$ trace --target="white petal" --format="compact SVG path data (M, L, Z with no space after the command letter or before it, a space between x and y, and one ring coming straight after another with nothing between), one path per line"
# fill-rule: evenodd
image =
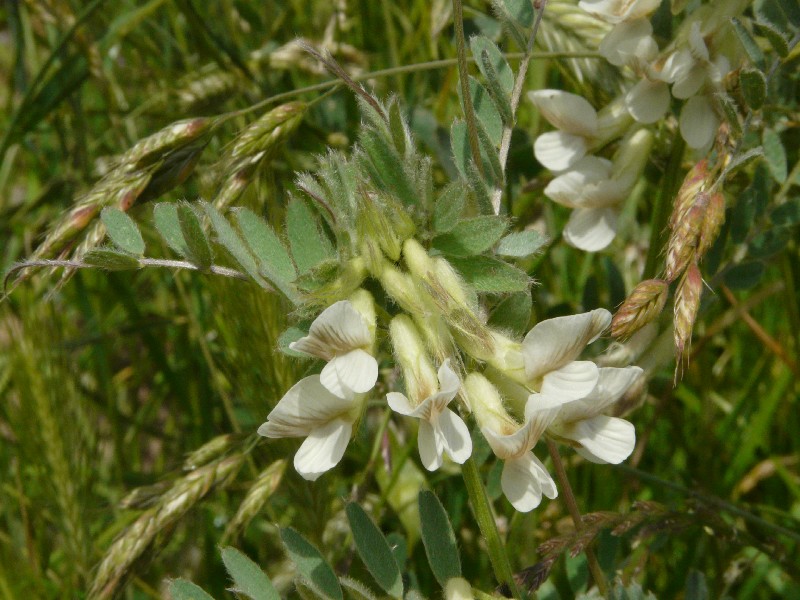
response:
M599 45L599 52L612 64L616 66L623 66L629 63L634 58L646 61L652 60L658 52L657 45L651 36L653 28L648 19L638 19L633 21L617 24L604 38Z
M450 409L445 409L439 416L436 426L440 430L444 444L444 450L453 461L459 464L463 464L469 457L472 451L472 443L468 428L462 419Z
M452 398L458 393L461 383L459 378L450 365L450 359L446 359L439 368L438 375L440 393L448 395Z
M672 87L672 95L678 99L686 99L692 97L700 90L707 80L708 74L704 65L700 63L695 63L682 78L674 83Z
M318 376L311 376L303 379L291 388L268 415L268 421L259 427L258 434L273 438L306 436L311 431L348 412L352 407L352 400L344 399L333 394L322 385Z
M289 344L292 350L309 354L325 360L329 360L338 354L342 354L359 347L369 346L372 342L368 325L360 314L349 301L339 301L327 308L315 319L310 328L309 335Z
M712 142L719 125L719 120L706 96L694 96L688 100L681 111L680 120L680 127L681 135L689 146L694 149L703 148Z
M599 370L595 363L588 361L574 361L562 367L546 374L543 379L541 391L542 394L551 395L567 399L579 399L589 394L597 384L599 377Z
M506 497L519 512L528 512L540 505L543 492L549 498L554 498L558 495L554 482L540 461L534 457L532 453L528 453L516 459L506 460L501 477L501 487Z
M583 158L579 161L568 171L553 179L546 187L544 191L545 195L552 200L569 207L575 208L584 206L592 200L589 192L590 188L596 189L597 185L610 177L612 163L605 159L590 155Z
M701 32L700 24L699 20L692 23L689 36L689 43L690 51L694 59L698 61L705 62L709 62L709 53Z
M644 124L654 123L663 117L669 107L670 95L668 86L663 81L652 81L646 78L641 80L628 91L625 98L626 105L631 115L637 121Z
M364 350L358 349L336 356L329 361L320 374L321 383L331 392L341 397L351 397L354 393L358 394L367 392L374 387L378 374L378 367L376 359Z
M418 434L418 447L422 464L429 471L433 471L439 468L443 462L442 457L444 446L444 441L440 433L436 431L429 421L423 419L420 423Z
M679 50L671 54L665 62L661 72L663 82L672 83L684 79L694 65L694 60L688 50Z
M577 4L581 9L610 23L616 23L638 19L645 16L655 10L660 5L660 0L582 0Z
M525 406L526 422L515 432L508 435L501 435L489 428L485 427L481 430L496 456L503 459L512 459L521 457L530 451L536 444L546 429L558 415L559 409L564 399L554 395L536 394L530 394Z
M611 315L606 309L597 309L590 312L545 320L537 324L526 336L522 345L525 362L526 374L529 379L534 379L563 366L577 358L586 345L598 338L608 327L611 321Z
M348 421L341 419L336 419L321 427L314 429L300 447L294 458L294 466L298 473L307 480L313 481L340 462L349 441L352 430L352 424Z
M588 252L597 252L607 247L614 239L618 225L618 210L614 207L605 207L603 208L578 208L573 211L563 233L564 239L572 246Z
M552 131L538 136L534 143L534 153L537 160L545 167L553 171L562 171L568 169L576 163L587 153L587 142L583 137L560 131Z
M560 90L547 89L530 92L529 97L537 107L543 116L555 127L564 132L583 137L594 137L597 133L597 112L587 100L581 96Z
M404 394L397 392L387 393L387 401L391 409L400 414L408 416L412 414L414 410L408 399Z
M616 402L641 375L643 371L640 367L632 366L623 368L605 367L599 369L599 379L594 389L584 398L564 404L558 416L558 422L566 423L594 417L600 414Z
M570 427L563 430L563 435L581 444L584 450L581 454L585 457L587 453L599 462L617 464L626 459L632 452L635 446L635 430L633 425L624 419L600 415L593 418L576 422Z

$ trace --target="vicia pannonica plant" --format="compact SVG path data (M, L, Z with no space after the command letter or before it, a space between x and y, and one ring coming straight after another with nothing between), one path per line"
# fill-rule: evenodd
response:
M131 431L86 445L121 453L155 411L150 394L192 390L191 416L211 431L170 482L141 485L120 502L137 515L109 531L98 567L76 566L72 579L86 583L91 599L113 598L140 563L193 508L220 490L240 501L235 509L221 501L209 526L226 545L247 538L269 555L271 578L243 553L224 545L221 557L239 595L276 600L292 585L301 597L376 599L359 577L367 573L390 598L414 598L435 583L449 600L490 597L481 588L523 599L558 569L550 593L645 598L635 579L658 548L641 542L694 528L743 552L715 576L726 595L743 568L769 554L785 576L790 553L776 539L800 542L796 532L714 497L688 491L683 505L660 499L659 489L686 490L648 473L696 462L700 424L719 435L707 450L724 484L734 501L772 476L796 492L796 461L786 448L768 455L759 441L728 442L745 424L749 397L768 396L751 426L763 436L800 370L787 345L800 343L795 329L785 343L750 316L757 303L775 293L796 294L796 248L798 155L783 142L794 137L800 12L791 0L672 3L653 0L494 0L487 15L450 0L411 9L379 2L384 23L400 22L410 40L419 16L436 60L420 62L418 70L449 69L429 98L380 83L414 71L397 61L410 43L387 34L388 70L369 72L367 54L338 39L370 28L354 19L348 1L336 2L321 41L298 39L241 54L235 44L222 44L191 1L179 3L181 17L201 29L215 60L167 96L183 114L93 167L93 179L5 278L7 290L29 281L60 303L79 269L167 274L160 299L179 299L187 314L167 311L164 321L178 330L164 346L143 327L143 342L125 355L153 354L159 375L111 418L74 417L82 436L131 422ZM62 424L46 402L31 345L14 319L0 337L20 341L20 354L0 383L15 389L14 406L32 406L51 470L60 475L55 489L74 555L87 554L95 528L79 529L79 501L61 453ZM759 388L762 356L733 399L714 389L712 410L687 388L665 401L704 345L718 353L694 380L718 378L730 363L744 364L721 336L739 316L788 373L772 368L777 385ZM100 72L122 49L113 39L77 62L53 52L0 139L0 156L12 157L40 114L22 110L35 100L58 105L57 84ZM100 373L79 377L74 387L103 405L132 375L94 348ZM651 579L684 598L702 598L706 579L691 563L704 546L692 543L679 561L687 566L676 593L672 575ZM151 323L124 273L108 277L115 299L138 322ZM95 327L90 285L81 275L73 281L81 308L79 322ZM737 305L733 291L754 286L771 267L785 279ZM255 96L301 72L314 85L256 101ZM125 485L162 465L160 437ZM207 597L199 586L177 578L168 589L175 599ZM648 464L652 440L668 441L668 466ZM238 93L250 104L214 113L209 107ZM231 22L244 23L259 11L237 1ZM32 267L62 270L56 283L33 279ZM203 362L184 380L174 375L187 356ZM638 478L621 492L604 484L614 474ZM116 80L101 86L127 118ZM20 500L26 548L32 552L27 500ZM0 416L0 434L19 445L24 438ZM71 36L100 4L92 3L70 26ZM704 324L722 296L731 310ZM489 575L462 570L460 551ZM168 439L182 441L188 432L170 422ZM18 23L19 38L48 35ZM154 1L131 18L137 22L162 4ZM27 472L12 468L16 495ZM47 75L63 61L79 71ZM349 576L356 553L367 571ZM122 19L109 25L111 33L135 26ZM435 39L456 56L442 60ZM275 17L280 28L297 2ZM92 330L89 344L110 338ZM144 109L166 107L157 96ZM631 538L622 551L612 537Z

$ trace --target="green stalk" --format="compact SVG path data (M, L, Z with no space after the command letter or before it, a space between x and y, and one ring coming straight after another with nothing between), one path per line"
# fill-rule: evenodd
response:
M685 143L680 133L676 133L672 146L670 158L654 205L651 226L650 240L646 264L643 275L643 279L655 278L659 270L658 266L659 256L667 240L667 225L672 205L671 200L676 194L682 182L680 175L682 160L685 148Z
M494 515L474 459L470 457L462 466L462 474L467 490L476 520L487 545L489 556L495 576L498 582L507 586L511 592L514 598L522 598L520 590L517 586L504 544L497 529Z
M579 532L584 528L581 515L556 444L549 438L546 442L551 456L562 493L563 498L573 521L575 528ZM607 597L608 593L608 586L605 575L600 567L599 562L591 547L587 546L584 551L587 558L589 569L602 597Z
M471 153L479 173L483 177L483 166L478 138L476 119L469 88L469 80L466 51L466 46L463 25L463 13L461 0L453 0L454 22L456 37L458 68L466 124Z

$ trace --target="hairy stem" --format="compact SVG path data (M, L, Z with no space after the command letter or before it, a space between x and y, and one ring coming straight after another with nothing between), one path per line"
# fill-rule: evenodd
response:
M469 143L472 156L479 173L483 176L483 162L481 158L475 113L469 88L469 77L467 65L466 46L463 25L463 13L461 0L453 0L454 23L456 35L457 57L459 75L465 119L467 127Z
M503 542L497 529L493 513L475 461L471 456L462 466L462 473L473 510L481 532L486 542L491 564L498 582L507 586L515 598L521 598L520 591L514 579L509 559Z
M548 0L540 0L532 32L518 69L510 101L512 113L512 117L516 118L516 112L520 102L529 64L533 54L532 50L545 9ZM503 172L505 171L513 130L514 122L513 120L504 126L498 156ZM495 214L499 214L503 189L498 186L493 192L491 202Z

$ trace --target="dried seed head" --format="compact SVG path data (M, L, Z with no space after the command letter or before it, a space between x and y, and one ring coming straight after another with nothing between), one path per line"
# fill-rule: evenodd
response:
M691 341L691 337L700 302L702 291L702 277L696 262L692 262L687 269L676 292L674 310L674 339L677 365L676 366L676 379L678 376Z
M690 206L683 216L676 221L668 242L665 279L670 283L675 280L691 261L696 260L696 252L700 234L705 215L705 201L707 197L704 193L697 197L697 202Z
M709 197L700 231L700 237L697 249L698 260L702 258L714 243L725 220L725 201L724 196L721 192L717 192Z
M669 225L672 230L675 230L676 226L690 208L694 205L696 197L705 187L708 177L708 161L704 159L698 163L687 173L675 199L672 213L669 221Z
M668 283L660 279L650 279L641 282L636 286L612 319L611 327L612 337L626 339L656 318L661 314L667 299L668 291Z
M240 133L232 148L229 157L232 166L238 169L246 165L256 163L260 161L292 132L294 131L301 121L307 106L304 102L291 102L279 106L271 110L249 125Z
M209 118L195 118L175 122L147 137L140 140L123 155L119 165L129 171L134 171L142 169L158 161L171 152L193 142L212 129L217 120Z

